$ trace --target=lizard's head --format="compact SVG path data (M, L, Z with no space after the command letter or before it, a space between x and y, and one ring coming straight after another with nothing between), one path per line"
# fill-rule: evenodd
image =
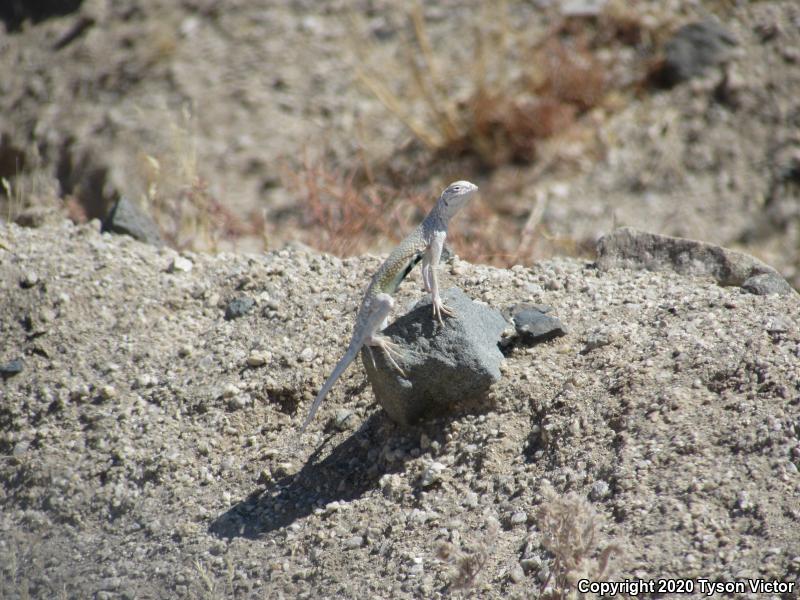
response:
M456 214L471 198L478 191L478 186L468 181L456 181L448 186L442 193L438 201L440 213L445 219L448 219Z

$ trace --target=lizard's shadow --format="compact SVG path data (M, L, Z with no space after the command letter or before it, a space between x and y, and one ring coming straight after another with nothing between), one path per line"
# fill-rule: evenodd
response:
M226 538L242 537L254 539L272 531L284 528L333 501L350 501L375 488L383 475L401 471L410 451L419 445L420 429L404 429L393 424L380 411L371 416L360 428L332 450L328 455L320 459L327 443L321 444L309 458L298 473L286 476L254 491L215 519L208 528L211 534ZM433 439L438 436L423 428Z

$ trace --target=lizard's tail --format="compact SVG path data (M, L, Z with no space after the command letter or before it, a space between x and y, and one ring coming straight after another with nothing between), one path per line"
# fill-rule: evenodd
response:
M359 352L361 345L351 344L344 355L336 365L333 371L323 385L316 397L307 416L300 429L299 433L302 434L313 419L322 402L327 394L341 375L342 375Z

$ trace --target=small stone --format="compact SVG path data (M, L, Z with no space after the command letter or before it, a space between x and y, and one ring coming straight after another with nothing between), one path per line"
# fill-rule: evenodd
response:
M541 569L542 565L541 559L537 556L531 556L533 557L523 558L519 563L523 570L525 574L528 574L537 572Z
M300 353L298 357L298 361L307 363L312 361L314 357L315 353L313 349L309 347L305 347Z
M358 548L362 546L364 542L364 537L356 535L345 540L344 545L345 549L354 549Z
M477 493L471 491L467 493L464 499L464 505L468 507L473 508L477 507L479 503L479 498Z
M29 440L21 440L14 445L12 452L13 456L20 456L24 454L28 451L30 444Z
M101 397L105 400L109 400L113 399L117 396L117 392L115 388L110 385L106 385L101 388L100 393Z
M441 479L442 475L446 468L444 464L434 461L425 470L421 476L420 483L422 487L429 487Z
M38 284L40 280L38 274L32 271L27 271L20 280L20 287L27 289L32 288Z
M510 579L515 583L521 583L526 580L525 573L521 565L517 564L516 566L512 568L509 574Z
M662 87L671 87L681 82L701 75L711 67L721 64L729 58L731 48L737 43L735 37L717 21L711 19L687 24L677 30L671 39L666 42L663 65L653 76L653 82Z
M518 308L512 309L511 315L517 335L524 344L530 346L562 336L566 334L566 329L559 319L546 314L542 311L537 309L522 306Z
M148 374L143 374L136 377L134 388L148 388L157 385L158 381L156 377L152 375Z
M189 259L182 256L176 256L170 264L168 268L168 272L172 273L181 272L190 272L193 267L193 263Z
M240 392L239 388L233 384L227 384L223 389L222 394L223 398L231 398Z
M264 366L268 362L271 357L270 353L266 352L258 351L251 352L246 361L248 366L253 367L257 367Z
M504 358L498 346L507 322L499 312L472 300L456 287L444 291L443 300L456 313L455 317L445 319L442 326L432 321L430 300L419 303L409 312L399 317L382 332L401 346L399 366L404 372L403 377L386 359L385 353L362 348L361 358L377 400L392 420L405 425L411 424L431 415L453 413L459 406L478 413L488 405L487 399L490 386L501 379L500 365Z
M130 201L127 197L121 196L114 204L102 225L102 231L109 231L119 234L126 234L140 241L157 246L162 246L164 242L156 224L147 212L134 202Z
M742 289L754 295L788 295L796 293L789 283L782 277L775 273L763 273L747 278L741 285Z
M598 330L589 333L584 339L585 346L581 352L585 354L594 350L610 344L611 342L611 337L606 330Z
M523 511L516 511L511 517L511 524L515 526L523 524L527 522L527 514Z
M562 283L556 279L550 279L545 282L545 290L550 291L557 291L562 289L563 287Z
M590 499L594 501L599 501L607 497L610 493L610 489L608 483L602 480L598 480L593 484L589 494Z
M24 365L23 361L20 359L15 359L0 365L0 375L4 380L9 378L22 372Z
M251 397L247 394L239 394L229 398L227 404L229 409L234 410L239 410L244 408L248 406L252 401Z
M340 408L335 411L334 417L334 422L337 429L341 431L345 430L349 428L349 423L354 415L352 411L344 408Z
M247 314L252 309L256 302L252 298L245 296L239 296L230 301L226 307L224 316L225 320L233 320L241 317Z
M764 328L768 333L775 334L788 332L792 327L791 322L786 318L782 316L772 316L767 319Z

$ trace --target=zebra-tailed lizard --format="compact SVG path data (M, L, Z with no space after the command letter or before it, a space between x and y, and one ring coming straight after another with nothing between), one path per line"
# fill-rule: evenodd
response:
M422 275L425 291L432 294L433 317L442 322L442 315L453 316L452 312L441 300L436 269L438 265L446 237L450 220L478 190L478 186L466 181L458 181L451 184L443 191L435 205L419 226L396 247L374 275L367 289L356 317L353 334L345 353L319 391L301 428L301 434L314 417L325 396L364 346L381 348L389 361L399 372L403 374L394 357L401 355L397 345L380 332L388 323L388 317L394 305L392 295L415 265L422 260Z

